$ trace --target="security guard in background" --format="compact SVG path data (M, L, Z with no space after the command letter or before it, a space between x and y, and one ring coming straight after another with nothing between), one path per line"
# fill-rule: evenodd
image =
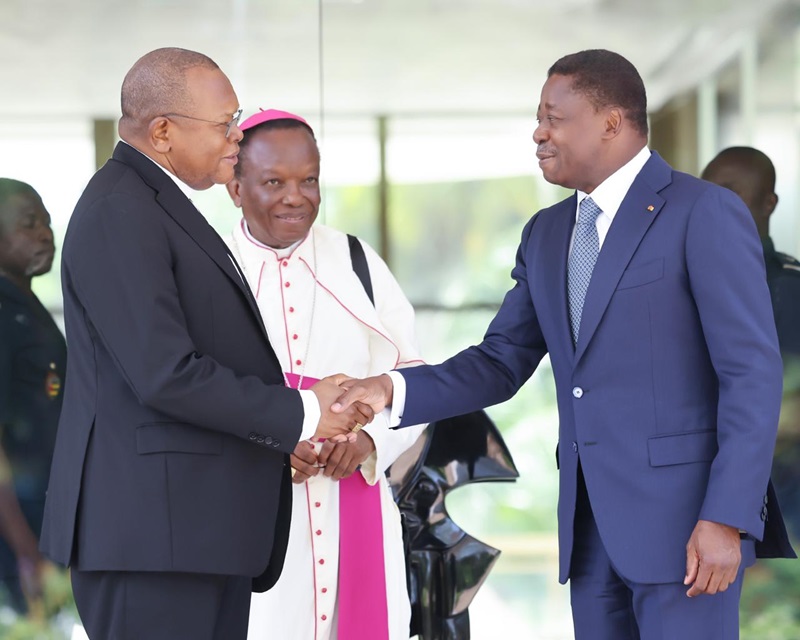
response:
M728 188L737 193L748 207L754 219L763 244L767 278L773 306L781 352L784 363L784 393L772 477L790 533L795 541L800 541L800 262L792 256L776 251L769 233L769 219L776 207L779 197L774 193L776 175L773 163L762 151L749 147L730 147L720 152L703 171L702 178Z
M50 224L50 216L37 192L25 182L0 177L0 593L5 585L8 603L21 614L27 611L29 602L40 594L44 560L37 549L51 461L62 398L66 360L66 343L57 325L31 289L31 278L50 272L54 256L54 239Z

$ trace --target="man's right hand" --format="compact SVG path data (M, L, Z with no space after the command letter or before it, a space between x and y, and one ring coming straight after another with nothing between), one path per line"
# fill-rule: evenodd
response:
M43 592L43 569L45 561L43 557L37 551L29 556L17 556L17 563L20 585L25 596L28 602L34 601L40 598Z
M344 389L337 384L337 380L346 379L345 375L325 377L310 388L317 397L321 411L321 417L314 437L318 439L349 436L353 428L359 425L363 426L371 422L374 416L374 412L369 405L358 402L353 402L347 407L336 412L331 412L331 406L343 393Z
M380 413L386 406L391 405L393 397L393 383L391 377L385 373L381 375L362 379L347 378L343 375L333 376L334 380L348 390L330 408L336 413L348 411L354 403L359 402L370 406L373 412Z
M0 484L0 538L4 538L15 554L20 581L23 592L29 602L40 597L42 592L42 567L45 562L38 549L38 541L24 516L13 488L9 474L8 478ZM3 468L10 469L7 459L0 447L0 464Z

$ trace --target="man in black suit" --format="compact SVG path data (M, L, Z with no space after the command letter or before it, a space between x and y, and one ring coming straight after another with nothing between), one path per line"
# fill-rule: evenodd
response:
M338 437L373 417L365 406L341 418L328 409L341 390L326 379L307 392L289 389L261 323L254 299L225 245L190 201L191 193L231 180L241 138L238 99L227 77L208 56L169 47L150 52L137 61L123 81L119 144L110 160L91 180L74 210L64 242L62 275L68 352L68 374L45 511L41 549L55 561L72 566L73 594L91 640L234 640L246 638L250 591L268 589L280 574L288 535L291 489L288 457L299 440L311 437Z

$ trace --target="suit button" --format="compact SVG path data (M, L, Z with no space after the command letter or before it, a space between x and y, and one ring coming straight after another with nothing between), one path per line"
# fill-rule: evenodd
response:
M582 388L577 386L572 389L572 394L575 398L579 399L583 396L584 392Z
M278 438L274 438L272 442L272 446L278 448L276 447L280 446L280 441Z
M265 444L269 445L272 444L273 440L270 436L266 436L264 440Z
M264 438L263 436L258 436L257 438L257 442L259 443L263 443L265 439Z
M577 452L578 450L578 445L576 442L572 442L572 448L574 452Z
M767 519L768 511L766 506L762 507L762 508L760 516L762 521L766 521Z
M254 433L250 433L249 435L249 439L253 441L255 441L257 437L258 436Z

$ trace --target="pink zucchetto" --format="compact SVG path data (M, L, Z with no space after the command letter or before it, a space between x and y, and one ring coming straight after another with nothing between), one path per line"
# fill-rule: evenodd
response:
M249 117L239 125L240 130L245 131L256 126L268 121L280 119L290 119L300 121L311 129L307 121L303 118L295 114L277 109L269 109L267 110L259 109L259 112Z

